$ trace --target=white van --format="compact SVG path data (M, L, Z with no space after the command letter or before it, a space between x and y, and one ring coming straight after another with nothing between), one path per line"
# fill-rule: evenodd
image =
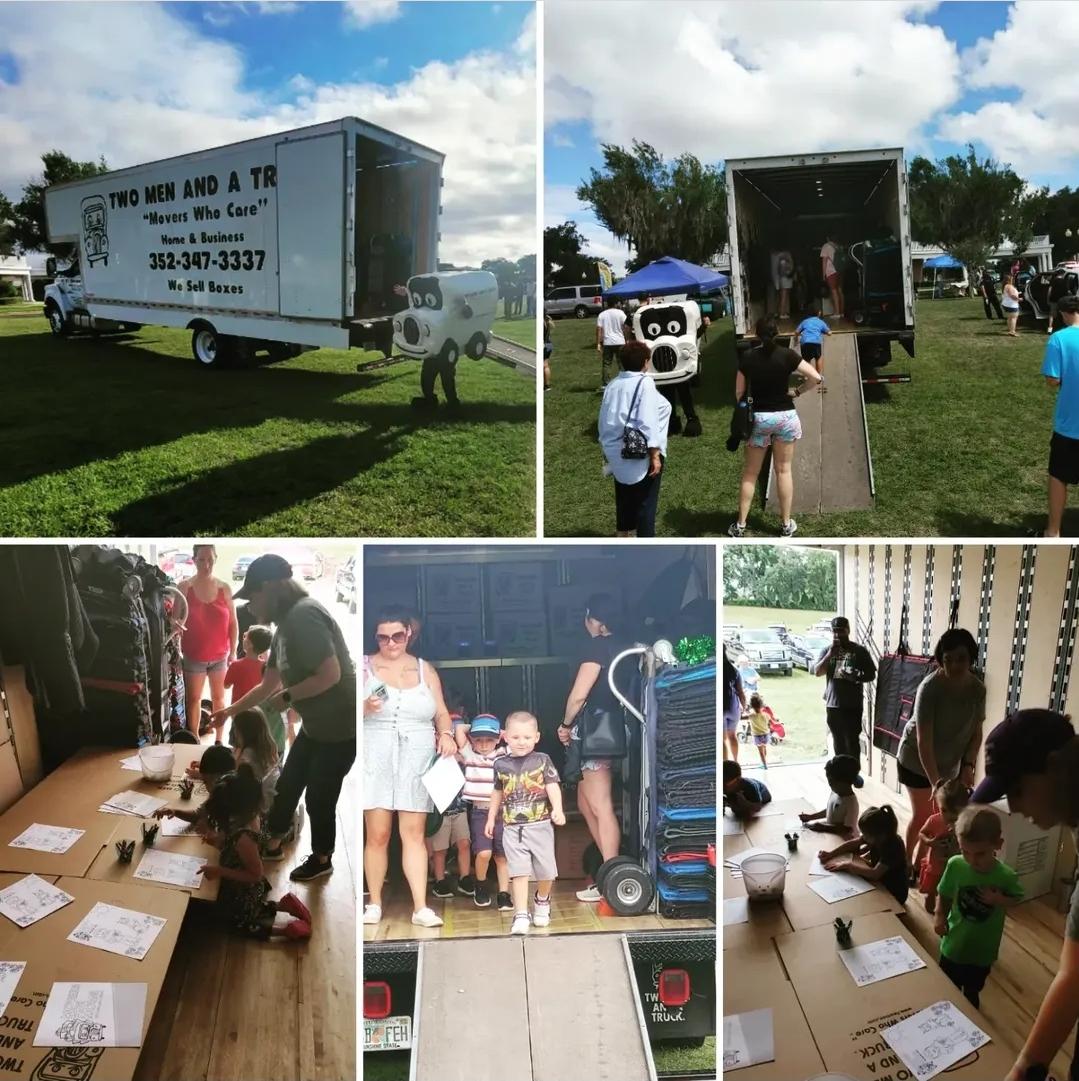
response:
M488 271L464 271L413 276L408 282L409 308L393 316L394 344L398 350L408 356L420 359L435 356L454 364L463 351L474 360L485 356L491 337L491 328L495 318L499 290L496 277Z
M665 298L653 303L641 305L633 315L633 335L639 341L647 342L651 347L651 373L657 385L673 385L687 381L697 374L699 363L698 339L702 326L702 314L696 301Z

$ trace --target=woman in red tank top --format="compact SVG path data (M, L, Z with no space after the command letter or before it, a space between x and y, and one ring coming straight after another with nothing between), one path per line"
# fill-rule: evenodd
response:
M202 695L208 678L213 711L223 709L225 705L225 678L228 665L236 656L238 625L230 586L213 575L217 552L213 545L195 545L193 555L197 571L195 576L178 585L188 600L189 611L181 643L185 684L186 717L189 730L197 735L199 730Z

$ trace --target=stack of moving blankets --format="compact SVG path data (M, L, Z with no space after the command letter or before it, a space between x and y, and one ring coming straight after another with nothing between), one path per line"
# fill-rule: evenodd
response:
M709 860L709 845L714 853L716 838L716 665L714 659L696 666L667 669L657 678L655 688L657 708L656 741L656 773L658 816L655 842L658 859L658 886L661 916L714 918L716 899L716 875L714 859Z

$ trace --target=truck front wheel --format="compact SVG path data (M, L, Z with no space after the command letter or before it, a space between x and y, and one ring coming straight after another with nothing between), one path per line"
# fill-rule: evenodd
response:
M46 305L46 314L52 335L59 338L67 337L70 333L70 326L58 304L50 300Z
M476 360L483 358L487 352L488 344L485 335L481 333L476 333L467 345L466 352L470 358Z
M206 367L226 367L232 358L232 351L231 339L218 333L212 327L204 326L194 329L192 336L192 352L195 359L202 365Z

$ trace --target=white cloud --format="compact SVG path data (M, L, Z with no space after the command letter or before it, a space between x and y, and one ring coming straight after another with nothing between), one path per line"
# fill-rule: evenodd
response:
M645 0L620 2L617 21L611 24L611 6L595 0L549 0L545 8L546 122L587 121L598 140L627 145L633 138L644 139L669 156L688 151L709 162L734 157L868 146L907 145L936 112L951 105L958 97L960 65L955 48L942 31L918 21L932 5L920 2L762 0L749 4L736 0L705 4L668 1L660 6ZM604 28L616 30L617 54L596 45L607 38Z
M393 86L361 81L317 85L309 75L298 74L282 86L259 94L248 90L244 56L239 48L204 37L164 5L74 4L57 20L44 4L0 4L0 37L18 65L19 83L0 87L0 191L17 198L24 183L41 173L41 153L56 147L80 160L105 159L116 168L354 114L446 153L441 258L460 264L501 256L516 258L535 249L535 69L533 56L516 53L475 53L452 63L430 63ZM281 89L298 98L282 105Z
M379 23L394 21L400 14L400 5L399 0L346 0L345 4L346 12L346 25L361 29Z
M294 13L300 9L300 4L294 0L258 0L257 5L257 10L259 14L268 14L277 15Z
M1076 114L1075 67L1074 57L1079 46L1079 10L1070 4L1045 4L1019 0L1009 9L1007 25L989 38L982 38L962 56L966 85L976 91L1003 87L1019 93L1016 101L989 102L975 110L951 114L940 120L939 137L960 142L979 140L995 158L1011 163L1019 172L1053 172L1079 159L1079 118Z
M571 137L558 133L554 133L552 136L552 142L555 147L566 148L573 148L575 145Z
M530 4L528 12L523 22L521 31L516 39L515 48L519 54L531 56L535 53L537 41L537 29L536 8Z

